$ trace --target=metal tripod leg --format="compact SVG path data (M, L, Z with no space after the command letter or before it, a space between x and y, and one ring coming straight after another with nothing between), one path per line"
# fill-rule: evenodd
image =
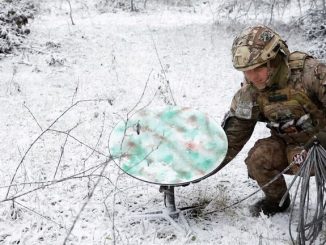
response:
M178 230L182 233L184 233L187 238L192 239L194 238L193 232L191 228L182 211L182 210L177 209L175 203L174 186L160 186L159 192L163 192L164 196L164 200L165 210L161 211L157 211L151 212L141 215L133 216L133 218L137 218L135 217L141 218L150 219L152 220L158 218L162 218L170 222L171 226L172 225Z
M174 187L172 186L160 186L159 191L164 193L164 204L169 214L170 213L175 213L177 209L176 208L175 202ZM177 215L175 218L176 218L179 216Z
M166 209L165 216L164 218L169 221L174 227L185 232L186 237L189 237L193 235L193 232L182 211L176 208L175 202L174 187L175 186L160 186L160 187L159 191L164 193L164 202ZM175 220L178 219L177 221Z

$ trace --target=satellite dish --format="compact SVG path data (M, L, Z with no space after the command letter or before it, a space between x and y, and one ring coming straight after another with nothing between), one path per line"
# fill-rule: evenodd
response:
M119 167L126 173L139 180L163 186L179 186L199 181L211 175L214 171L224 159L227 151L227 138L223 130L219 124L204 113L193 109L175 106L152 109L143 109L137 112L127 120L119 122L112 131L109 141L109 147L110 153Z

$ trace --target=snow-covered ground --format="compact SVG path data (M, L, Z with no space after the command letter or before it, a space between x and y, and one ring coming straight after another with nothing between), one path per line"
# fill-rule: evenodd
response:
M289 213L279 214L269 218L263 215L257 218L250 217L248 206L263 195L259 194L231 208L208 215L203 213L230 205L258 189L256 183L248 178L244 160L247 152L256 140L269 134L263 125L259 124L250 141L236 158L220 172L198 183L176 189L176 200L178 208L211 202L203 212L186 216L195 236L190 239L163 219L155 222L131 217L137 214L163 209L163 198L157 186L136 180L125 174L111 161L103 171L104 164L108 158L108 138L113 127L138 101L147 85L140 107L152 100L151 106L169 104L173 97L177 105L191 107L207 113L220 123L229 106L232 96L240 85L242 74L234 70L231 63L230 47L237 28L217 21L207 5L187 11L180 11L176 8L157 11L99 13L85 4L73 10L75 26L71 24L68 5L63 0L41 5L41 11L30 24L31 33L19 54L6 57L0 61L0 102L0 136L2 140L0 147L0 244L63 244L71 228L72 230L66 244L291 244L288 229ZM292 47L298 48L303 45L302 38L294 33L283 32ZM9 198L23 194L13 202ZM169 91L166 78L170 84L172 95ZM292 177L286 176L287 182L291 181ZM9 190L13 175L15 177Z

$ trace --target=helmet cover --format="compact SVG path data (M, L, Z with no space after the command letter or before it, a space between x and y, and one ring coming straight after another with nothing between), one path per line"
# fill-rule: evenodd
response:
M235 38L232 47L232 58L234 68L241 71L251 70L266 63L270 60L274 59L279 51L282 51L286 55L290 54L286 44L276 32L269 28L265 26L260 25L247 28Z

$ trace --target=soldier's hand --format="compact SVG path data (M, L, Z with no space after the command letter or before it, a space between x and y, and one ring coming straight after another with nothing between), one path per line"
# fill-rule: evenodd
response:
M315 144L320 144L325 150L326 148L326 131L321 131L319 132L310 139L304 146L305 150L307 151Z

